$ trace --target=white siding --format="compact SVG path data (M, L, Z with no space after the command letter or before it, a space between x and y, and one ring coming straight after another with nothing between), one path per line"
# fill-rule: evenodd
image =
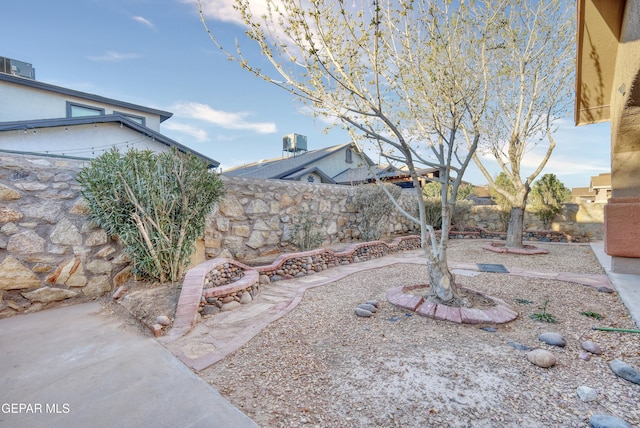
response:
M69 127L42 128L25 132L21 130L0 132L0 148L6 150L63 155L84 158L92 158L100 155L115 145L123 154L130 148L135 148L139 150L144 150L148 149L157 152L168 151L170 148L126 127L121 128L118 123L104 123L95 125L84 125Z
M358 154L354 152L352 154L352 163L346 163L346 149L343 149L328 156L314 163L313 166L318 168L330 177L334 177L347 169L360 167L366 165L366 161Z
M129 109L62 94L54 93L8 82L0 81L0 122L46 119L65 118L67 114L66 109L67 101L83 105L104 109L106 114L111 114L115 111L145 117L145 126L155 131L160 132L160 116L151 114L137 110Z

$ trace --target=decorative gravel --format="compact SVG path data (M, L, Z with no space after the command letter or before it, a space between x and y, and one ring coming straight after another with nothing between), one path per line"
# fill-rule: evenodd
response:
M270 325L238 351L198 374L262 427L420 427L431 426L464 427L528 426L587 427L592 414L610 414L625 420L633 426L640 426L640 386L617 377L609 367L610 360L619 359L636 368L640 367L640 334L597 331L591 327L636 328L616 293L602 293L591 287L558 281L534 279L497 273L482 273L473 277L458 275L457 282L499 298L512 305L521 315L513 322L495 327L495 332L482 330L480 326L462 325L429 319L399 310L385 301L386 290L402 285L424 284L427 277L426 267L400 264L358 273L337 282L307 291L303 300L294 311ZM478 241L452 241L449 254L449 260L479 263L495 263L547 272L603 273L589 247L557 244L535 244L549 250L549 254L530 256L492 253L481 249ZM532 365L519 347L547 349L557 357L557 365L547 369ZM369 318L356 317L353 310L357 305L372 299L380 301L379 311ZM559 332L567 342L565 347L550 346L537 339L544 332ZM602 355L590 354L588 362L579 358L582 342L590 340L602 349ZM583 385L597 391L597 400L584 402L576 392ZM542 313L546 301L546 312L553 315L558 324L545 323L529 318L532 313ZM602 315L601 321L581 314L588 311Z

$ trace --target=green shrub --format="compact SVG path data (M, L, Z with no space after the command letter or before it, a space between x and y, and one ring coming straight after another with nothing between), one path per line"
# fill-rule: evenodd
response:
M322 225L322 220L319 221L315 220L308 209L303 211L300 215L296 217L293 225L293 229L291 241L301 252L318 248L324 240L323 233L319 230Z
M534 183L530 197L537 215L544 224L546 229L550 229L552 220L562 211L562 204L571 199L571 191L567 188L558 179L554 174L546 174Z
M358 227L363 240L368 241L379 239L382 233L383 226L382 221L391 211L395 211L395 207L393 203L385 192L380 186L384 186L397 201L401 193L401 188L392 184L363 184L355 187L355 193L353 198L353 202L356 210L362 214L362 218Z
M82 169L77 179L82 187L82 193L88 202L93 220L110 235L121 241L132 260L134 274L163 282L178 280L189 261L197 238L201 236L204 230L206 217L223 193L223 183L216 174L208 170L208 165L193 155L175 152L158 154L150 151L129 150L124 156L114 149L91 161L88 167Z

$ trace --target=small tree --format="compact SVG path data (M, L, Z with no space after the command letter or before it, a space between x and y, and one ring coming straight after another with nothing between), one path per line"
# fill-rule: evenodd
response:
M401 188L395 185L386 183L387 184L368 184L356 186L353 200L356 210L362 214L362 218L359 227L362 238L367 241L379 239L382 233L382 226L381 222L383 217L396 210L393 203L387 196L384 189L380 186L385 186L387 192L392 195L393 199L398 199L401 193Z
M565 187L563 183L559 181L555 175L550 173L544 175L534 183L530 196L532 204L535 210L537 215L544 224L545 229L550 229L551 223L556 216L562 211L562 204L570 200L571 196L571 191Z
M544 168L556 144L553 135L557 128L555 123L569 112L573 101L573 85L574 63L575 9L564 0L485 0L485 4L491 8L502 8L505 25L497 27L493 40L502 58L498 61L487 62L485 71L493 76L486 118L483 122L483 140L474 156L475 162L493 189L511 202L510 215L506 246L512 248L522 248L525 208L531 185ZM503 190L494 180L492 174L483 163L480 156L482 152L492 156L511 183L513 191ZM523 159L534 149L539 151L539 161L532 171L525 173Z
M485 63L498 59L492 38L495 27L502 25L500 8L487 7L481 2L375 0L355 7L343 1L325 0L302 2L295 0L268 0L259 3L247 0L234 0L234 6L245 29L246 41L253 41L263 57L259 60L245 56L247 45L238 39L233 49L226 49L207 26L201 0L198 1L202 19L213 41L230 60L236 61L249 72L288 91L314 114L332 118L336 124L342 124L357 143L367 142L391 164L406 166L418 198L419 217L402 212L419 226L429 272L429 300L452 305L466 304L459 296L454 277L447 264L448 233L443 233L438 237L432 225L427 224L418 171L418 167L436 168L443 187L440 210L444 229L448 229L462 177L480 140L480 122L486 106L487 80L490 76ZM469 143L461 136L463 127ZM215 15L217 9L213 7L207 10ZM394 199L394 205L401 210L401 206Z
M206 217L223 193L223 183L216 174L208 170L208 165L193 155L175 152L157 154L150 151L131 150L124 155L114 149L91 161L89 166L80 171L77 180L82 187L82 194L88 202L93 220L110 235L119 239L132 259L134 274L158 280L162 283L179 279L193 252L196 239L201 236L204 230Z

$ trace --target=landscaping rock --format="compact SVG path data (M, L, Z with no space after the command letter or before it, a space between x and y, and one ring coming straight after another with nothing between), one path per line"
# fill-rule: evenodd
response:
M359 308L361 307L356 307L355 310L355 314L360 317L371 317L373 313L372 312L365 309Z
M214 305L205 305L200 312L201 315L204 316L214 315L220 312L221 309L218 306Z
M233 300L235 301L227 302L229 303L224 303L220 309L223 312L230 311L238 308L242 306L241 305L240 302Z
M608 293L615 293L613 292L615 291L610 288L605 286L601 286L597 288L598 293L599 292Z
M566 343L565 339L560 334L552 332L546 332L538 336L538 340L539 340L547 344L552 346L565 347Z
M596 355L598 355L602 354L602 350L601 349L598 345L591 341L583 341L581 345L584 350Z
M632 428L632 426L625 421L616 417L610 415L598 414L593 414L589 420L591 427L596 428Z
M589 353L585 351L581 351L579 354L578 358L584 361L589 361L591 358L590 353Z
M624 362L617 359L615 359L610 362L610 367L615 374L620 377L631 382L635 383L640 385L640 373L636 370Z
M247 304L251 302L253 300L250 293L246 291L244 291L241 296L240 299L240 303L243 304Z
M170 318L164 315L157 316L156 323L161 325L164 326L168 326L172 323L171 322Z
M594 389L584 385L577 388L577 393L581 400L585 402L588 402L593 401L597 399L597 391Z
M377 308L379 307L379 302L376 300L367 300L365 303L373 306Z
M542 349L534 349L526 354L528 361L537 366L544 368L548 368L553 366L556 364L557 360L554 354L549 351Z
M532 347L522 344L518 342L512 341L508 341L507 344L512 347L518 350L525 351L529 351L533 349Z
M372 313L378 312L377 311L376 307L370 304L368 304L364 303L364 304L357 305L359 306L357 307L368 311Z

